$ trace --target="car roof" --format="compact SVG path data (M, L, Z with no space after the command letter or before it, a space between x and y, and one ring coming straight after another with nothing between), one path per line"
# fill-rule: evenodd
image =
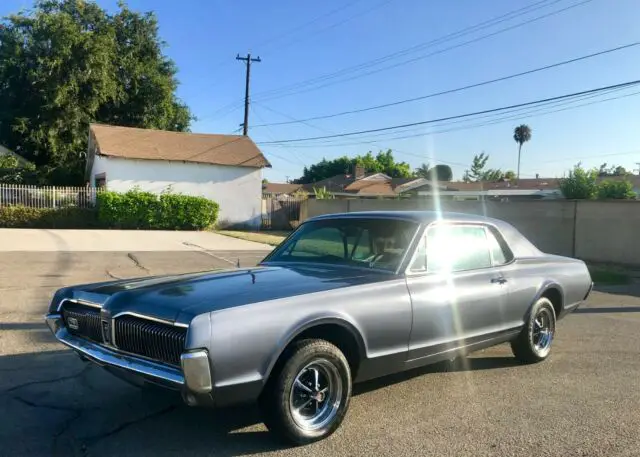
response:
M321 220L350 219L362 218L385 219L396 219L407 220L421 224L428 224L438 221L444 222L479 223L490 224L497 228L504 238L512 251L515 257L536 257L544 254L513 226L507 222L497 219L478 215L462 213L441 211L364 211L362 212L357 212L326 214L307 219L304 223Z
M505 223L500 220L478 215L462 213L441 211L363 211L361 212L337 213L320 215L307 219L307 221L334 219L363 218L384 219L403 219L413 221L417 223L429 223L437 221L466 222L478 222L491 223L497 225L501 225Z

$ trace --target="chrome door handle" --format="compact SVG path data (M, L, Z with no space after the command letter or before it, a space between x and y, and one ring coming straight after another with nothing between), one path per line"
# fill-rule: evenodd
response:
M507 279L503 278L492 278L491 281L491 283L504 284L507 282Z

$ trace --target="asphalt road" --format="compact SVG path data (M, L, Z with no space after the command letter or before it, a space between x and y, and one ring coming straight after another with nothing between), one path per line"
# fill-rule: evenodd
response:
M551 358L539 365L517 365L506 345L477 353L452 372L438 366L357 386L349 414L340 430L329 439L303 448L285 448L271 439L254 408L214 411L189 408L173 395L141 391L84 362L55 342L41 320L52 292L63 285L145 275L197 270L227 266L240 260L241 265L252 265L264 255L256 252L0 252L0 456L75 456L238 456L251 455L306 456L512 456L640 456L640 297L640 291L630 288L614 290L610 293L594 292L587 305L560 323Z

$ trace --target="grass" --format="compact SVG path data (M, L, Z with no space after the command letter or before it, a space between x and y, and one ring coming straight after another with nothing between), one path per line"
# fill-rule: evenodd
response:
M629 284L631 281L631 276L621 268L613 266L589 265L589 269L593 282L600 285L620 285Z
M262 232L258 231L254 232L250 231L224 230L219 230L215 232L223 235L250 241L277 246L291 233L286 231L274 231Z

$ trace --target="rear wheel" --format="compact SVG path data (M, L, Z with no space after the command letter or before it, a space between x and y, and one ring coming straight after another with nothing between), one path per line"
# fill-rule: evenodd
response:
M527 324L520 334L511 344L512 350L516 358L525 363L533 363L541 361L547 358L550 353L556 326L556 317L553 305L547 298L542 297L536 302L532 308Z
M277 373L272 375L260 399L260 405L266 426L271 431L290 442L297 444L306 444L327 437L339 427L348 409L351 393L351 377L348 363L343 353L334 345L324 340L310 339L297 342L288 350L286 360Z

